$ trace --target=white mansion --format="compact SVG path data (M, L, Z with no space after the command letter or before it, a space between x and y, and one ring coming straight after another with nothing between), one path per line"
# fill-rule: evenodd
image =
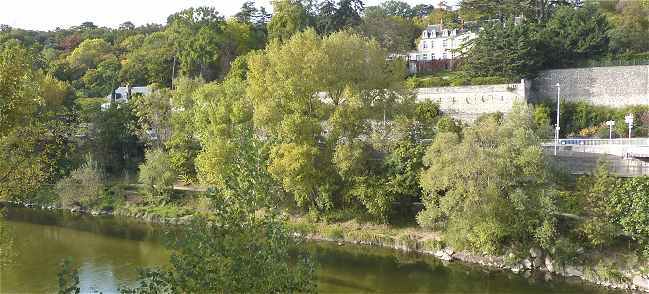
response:
M423 31L417 46L417 51L408 53L409 67L409 72L414 73L422 70L419 65L426 63L436 63L436 67L447 67L452 66L452 60L457 59L460 54L459 50L465 43L477 37L477 33L467 29L450 29L446 28L441 24L436 25L430 25ZM443 62L433 62L431 61L445 61Z

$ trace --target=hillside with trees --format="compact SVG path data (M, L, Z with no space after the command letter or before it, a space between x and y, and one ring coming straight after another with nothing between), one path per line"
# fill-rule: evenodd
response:
M595 176L565 177L551 164L538 143L547 135L551 114L547 106L518 105L513 113L488 115L469 126L446 115L433 102L416 102L403 59L388 59L389 54L410 52L424 26L441 22L452 28L474 20L484 27L465 55L457 79L494 78L499 81L532 77L542 69L579 66L592 62L648 60L649 6L637 1L513 1L463 0L457 10L388 0L377 6L365 6L361 0L318 1L274 0L272 14L248 1L234 17L222 16L215 7L189 8L169 16L165 25L151 24L137 27L128 21L117 28L98 27L92 23L45 32L2 26L0 35L0 199L134 215L157 214L170 218L203 213L184 241L171 242L177 253L172 270L147 273L149 279L160 279L183 292L284 292L313 290L311 268L308 259L289 271L290 257L284 245L296 242L285 221L288 215L306 219L311 226L354 221L374 225L406 225L442 236L436 242L466 251L523 258L530 248L541 248L563 263L595 264L605 250L629 242L624 252L644 260L649 256L646 197L649 178L616 179L602 169ZM153 92L101 111L100 106L116 87L128 84L150 86ZM587 111L576 105L564 123L573 133L590 127L602 118L579 116ZM215 264L224 260L223 253L249 256L227 268L207 265L194 273L192 266L211 256ZM197 257L192 247L230 233L234 243L223 243ZM203 274L215 271L249 284L218 284ZM265 280L255 280L255 266L277 274ZM197 193L181 193L173 188L179 185L210 189ZM254 245L265 250L243 250L237 245L259 236ZM253 263L253 267L237 272L237 266ZM513 18L523 15L523 22L515 23Z

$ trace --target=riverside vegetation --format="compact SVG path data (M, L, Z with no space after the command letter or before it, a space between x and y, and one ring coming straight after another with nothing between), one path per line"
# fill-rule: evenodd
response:
M524 10L529 19L521 26L489 26L467 54L464 67L453 76L481 83L526 77L545 67L567 65L571 62L642 54L646 49L627 39L629 30L643 37L648 27L627 25L626 16L648 10L639 4L621 4L622 9L590 4L577 8L553 3L542 11L533 9L535 1L521 1L521 7L482 5L480 0L462 1L460 12L421 6L402 11L404 3L392 1L362 11L362 1L325 1L319 10L298 1L276 1L272 18L248 2L236 17L226 20L212 8L189 9L170 16L166 27L125 25L115 30L97 27L89 23L67 30L44 33L2 27L0 40L0 199L68 208L178 217L194 214L187 233L170 236L168 244L175 252L170 268L143 270L141 287L124 292L313 292L313 264L307 255L289 256L288 249L301 245L299 236L316 235L335 240L397 240L405 246L443 252L450 257L456 252L500 257L511 269L529 264L554 271L569 271L579 266L580 276L602 282L624 283L645 274L649 252L648 214L649 178L615 179L602 166L595 175L573 178L555 170L538 143L549 134L551 111L547 105L518 105L510 115L488 114L469 126L441 113L434 102L416 102L402 60L386 60L388 52L410 47L377 35L377 26L389 24L395 35L405 35L395 29L442 19L456 25L458 13L479 20L495 16L505 20ZM563 106L564 135L592 135L601 133L602 119L621 119L622 112L578 103ZM84 97L105 95L122 82L151 85L153 93L100 110L103 99ZM538 53L540 48L560 35L579 36L558 41L560 59ZM61 272L61 288L75 292L73 268ZM635 107L637 129L647 132L646 107ZM179 183L210 188L208 192L181 193L173 189ZM10 256L10 240L1 240L0 257ZM503 52L494 59L485 58L485 52ZM0 239L6 236L0 224ZM410 45L415 37L402 41Z

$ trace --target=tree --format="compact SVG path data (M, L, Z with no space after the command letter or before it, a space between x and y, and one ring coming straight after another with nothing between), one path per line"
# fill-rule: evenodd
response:
M132 50L126 53L124 62L119 73L119 80L135 85L149 85L155 83L166 86L171 86L172 78L175 69L174 58L175 52L174 45L171 38L171 34L167 32L157 32L147 36Z
M167 89L154 89L150 95L138 96L132 100L134 113L137 117L138 128L140 141L144 142L153 147L160 148L168 141L171 135L171 123L170 119L172 111L171 98L171 92Z
M195 123L197 136L201 144L202 150L197 156L196 163L199 178L202 183L219 188L225 187L228 181L226 177L239 158L237 154L241 140L251 139L254 135L252 131L252 103L245 96L246 82L236 75L232 74L220 84L208 84L196 90L195 95Z
M261 168L266 164L257 140L249 134L238 139L235 160L223 170L224 184L218 189L211 189L208 194L213 204L212 209L213 213L195 218L185 231L171 233L168 243L173 251L170 268L162 270L146 270L142 276L140 287L126 291L126 293L231 293L264 293L315 292L314 276L315 272L309 256L304 253L302 242L291 233L279 212L276 187L265 169Z
M208 81L216 79L219 73L218 62L220 52L219 47L222 37L224 19L213 7L200 7L198 8L190 8L172 15L168 19L168 26L166 30L169 34L174 46L174 53L179 59L182 73L190 77L195 77L199 76Z
M186 78L180 78L175 81L175 88L172 92L171 102L172 110L170 120L171 133L169 139L165 141L165 147L169 154L172 167L178 174L182 181L189 182L196 178L196 173L195 160L200 149L201 149L197 139L196 122L195 116L198 114L194 108L196 102L194 95L199 88L205 83L201 79L194 80Z
M84 86L84 96L89 97L104 97L107 95L111 94L118 84L118 77L121 66L117 58L113 57L101 62L96 69L89 69L81 79L82 79Z
M337 31L344 29L358 26L361 22L361 15L363 11L364 7L362 0L339 0L338 4L338 8L335 15L337 21L336 25Z
M247 74L249 86L245 94L252 99L254 109L253 120L255 127L268 136L273 143L270 152L269 172L296 201L298 206L323 211L330 209L339 201L340 178L332 161L337 145L351 144L368 134L368 119L389 119L397 114L400 105L410 103L409 96L397 91L403 84L403 64L385 60L386 53L377 43L347 32L339 32L320 39L312 29L294 36L284 44L273 43L262 53L251 56Z
M401 52L405 52L411 49L415 39L419 32L412 22L405 18L400 16L392 16L382 8L375 9L369 6L365 11L363 18L363 22L359 25L359 30L368 37L376 39L384 48L393 53Z
M31 54L20 45L7 44L0 50L0 122L2 126L0 130L0 199L21 198L28 198L31 193L41 188L44 183L52 182L56 177L66 172L63 164L67 155L72 153L70 118L61 108L65 90L53 77L45 76L34 70L34 60Z
M136 125L137 119L132 110L133 105L128 104L113 104L107 110L99 112L90 131L90 137L92 138L89 143L92 149L92 155L105 170L110 175L128 174L128 172L136 169L137 165L142 159L144 151L144 146L138 139L137 134L139 131Z
M593 3L577 9L569 6L563 6L557 9L556 11L548 21L542 33L543 44L546 51L546 56L552 56L552 58L546 58L544 65L551 68L562 67L574 64L579 61L600 56L606 53L608 49L609 41L607 33L609 29L609 25L606 18Z
M633 1L629 1L625 5L620 16L617 24L613 27L609 33L611 41L611 49L612 49L618 52L644 52L649 50L649 9L641 5L641 3Z
M0 136L4 136L16 127L25 124L30 117L31 113L36 110L37 105L42 102L42 98L38 94L39 86L35 74L32 70L33 59L26 49L20 46L6 46L0 52L0 126Z
M582 178L578 184L578 191L582 191L582 198L583 216L587 217L584 222L580 224L579 229L591 246L598 247L608 243L615 237L616 227L612 221L613 217L613 212L608 205L610 196L618 185L617 180L609 173L608 166L605 161L600 161L598 165L593 178L587 177Z
M530 15L534 8L532 1L506 0L464 0L460 2L461 13L463 17L471 20L486 19L498 19L502 21L518 16L523 15L531 16Z
M156 203L161 203L168 202L171 198L173 191L173 187L177 176L171 165L168 154L160 149L149 149L145 155L145 161L139 167L139 182L143 184L147 199L151 202Z
M62 207L68 208L74 206L91 207L97 203L104 190L103 177L102 172L98 166L97 162L88 156L85 162L82 166L75 170L67 177L60 180L55 186L55 190L59 197Z
M114 56L112 52L113 51L111 45L102 39L89 39L82 42L67 58L68 63L73 67L83 72L96 67L98 64L107 59Z
M306 29L307 16L306 11L299 1L291 0L277 0L272 2L273 8L273 15L268 25L269 39L276 39L282 41L288 40L292 35Z
M467 44L468 50L465 55L464 69L472 76L488 77L493 76L500 76L515 80L534 76L541 69L546 57L542 49L545 44L539 38L539 28L537 24L527 23L516 25L511 21L503 25L498 23L489 26L482 31L477 38Z
M333 0L325 0L320 3L318 12L318 16L316 22L316 28L318 33L322 35L327 35L338 30L336 18L337 7Z
M404 19L412 18L416 16L417 12L407 3L402 1L389 0L381 3L380 6L385 12L388 16L400 17Z
M481 252L496 253L503 245L528 244L537 244L547 249L552 246L556 228L556 212L555 199L557 192L552 183L546 160L534 132L534 125L529 110L519 104L501 125L493 119L487 119L477 125L464 129L462 139L456 133L439 133L423 158L425 167L420 183L424 191L423 201L425 208L416 218L421 226L441 226L446 228L446 239L455 249L469 249Z

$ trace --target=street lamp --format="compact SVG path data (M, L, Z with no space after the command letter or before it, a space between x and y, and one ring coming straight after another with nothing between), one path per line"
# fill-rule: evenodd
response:
M556 84L557 90L557 109L556 113L557 117L556 118L555 137L555 143L554 154L556 157L559 141L559 137L560 123L559 125L560 119L560 84L558 83Z
M608 120L610 121L606 121L606 125L610 126L609 127L609 144L611 144L612 136L612 129L615 124L615 121L613 120Z
M628 125L628 136L630 140L631 138L631 130L633 126L633 123L634 119L633 114L627 114L625 117L625 121Z

